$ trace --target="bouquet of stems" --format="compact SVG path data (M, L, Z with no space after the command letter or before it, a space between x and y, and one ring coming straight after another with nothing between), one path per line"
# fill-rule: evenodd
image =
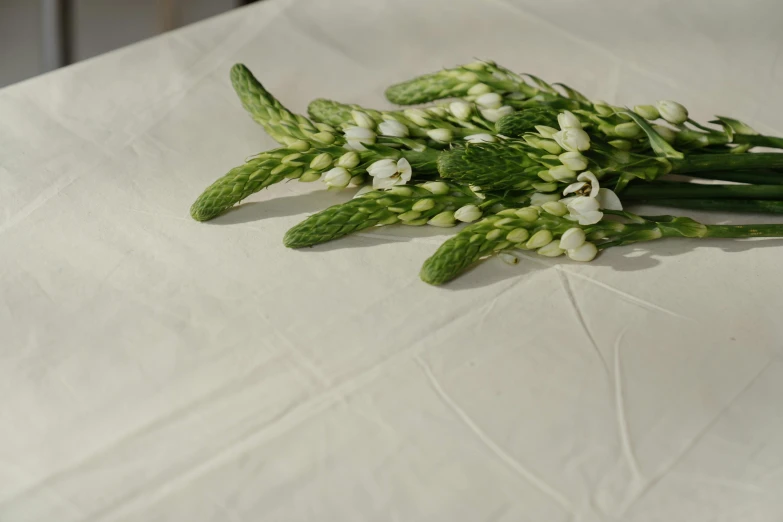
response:
M257 154L210 185L191 206L191 216L198 221L210 220L259 190L286 179L313 182L319 180L335 191L352 185L362 187L352 200L315 213L285 233L284 244L291 248L308 247L372 227L397 224L448 227L468 223L426 260L419 275L426 283L444 284L483 258L497 254L512 263L518 259L508 253L518 248L549 257L564 255L575 261L591 261L601 249L665 237L706 238L783 237L783 225L708 225L686 217L637 215L624 210L628 204L645 203L677 208L744 212L783 213L783 153L751 152L754 147L783 148L783 138L762 135L737 119L719 116L707 126L690 119L685 106L670 100L627 108L591 100L567 85L548 83L534 76L517 74L490 61L479 61L395 84L386 90L387 99L396 104L429 106L383 111L317 98L308 107L309 118L289 111L263 87L243 64L232 67L231 81L245 109L281 147ZM707 184L670 179L669 174L732 182Z

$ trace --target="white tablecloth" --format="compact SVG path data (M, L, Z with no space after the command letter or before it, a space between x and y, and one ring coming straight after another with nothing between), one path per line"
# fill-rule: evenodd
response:
M701 121L725 112L771 134L783 132L783 5L778 0L657 2L595 1L267 1L0 91L0 520L4 522L203 521L394 521L407 522L778 521L783 519L783 295L783 242L669 240L610 250L590 265L528 257L517 267L490 260L444 288L429 287L416 277L421 264L453 230L385 227L301 252L283 248L282 234L308 214L351 196L323 191L321 184L284 183L251 197L241 207L206 225L189 220L188 207L203 188L247 156L275 145L242 110L227 77L232 63L244 62L291 108L302 113L315 96L387 108L381 93L387 84L478 57L569 84L593 97L626 104L677 98ZM783 221L770 216L696 215L714 222Z

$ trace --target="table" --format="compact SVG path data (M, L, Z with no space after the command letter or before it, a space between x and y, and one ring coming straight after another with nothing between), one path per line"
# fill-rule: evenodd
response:
M228 73L233 62L245 62L290 108L303 113L310 98L324 97L384 108L383 87L409 77L480 57L573 86L589 95L625 105L673 98L686 104L695 118L706 121L716 110L741 118L765 133L783 133L781 3L774 0L735 3L707 0L639 2L408 0L392 2L268 0L0 91L0 520L9 522L208 521L549 521L776 521L783 518L782 242L666 240L608 251L590 265L531 258L514 267L490 260L442 289L418 281L418 268L452 230L386 227L304 251L284 249L283 232L310 213L351 196L296 182L277 185L209 224L190 221L187 208L205 186L247 156L275 145L243 111L230 88ZM692 213L715 224L781 219Z

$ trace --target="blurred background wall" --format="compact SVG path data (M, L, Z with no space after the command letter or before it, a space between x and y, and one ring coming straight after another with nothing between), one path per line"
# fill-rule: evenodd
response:
M0 87L23 80L67 64L86 59L187 24L195 22L251 2L252 0L0 0Z

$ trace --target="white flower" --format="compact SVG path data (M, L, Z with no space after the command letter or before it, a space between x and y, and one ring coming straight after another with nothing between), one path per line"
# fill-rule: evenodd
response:
M662 118L671 123L676 124L684 123L688 118L688 111L684 106L674 101L668 100L664 100L657 103L657 108Z
M590 139L588 134L582 129L567 128L554 134L553 138L564 150L572 152L580 152L588 150L590 147Z
M484 142L489 143L495 142L497 141L495 137L489 134L483 133L478 133L480 134L475 134L467 136L464 138L466 142L473 143L480 143Z
M451 130L447 129L437 128L439 129L432 129L427 131L427 135L436 142L447 143L453 140L453 134Z
M375 126L375 122L370 116L365 113L361 111L356 110L352 110L351 113L353 119L357 126L367 129L373 129Z
M581 171L587 169L588 162L586 158L581 153L577 152L570 151L559 155L559 158L563 165L573 171Z
M488 109L496 109L501 107L503 100L501 95L497 93L493 92L489 92L479 95L475 102L475 103L483 108Z
M597 197L600 186L598 180L594 174L589 171L585 171L577 176L577 182L570 184L563 192L563 196L573 193L586 191L588 187L590 188L589 197L593 198Z
M382 121L378 126L379 133L382 135L396 137L407 137L409 134L409 129L403 124L394 120Z
M600 188L596 197L582 196L573 197L562 201L567 201L567 207L569 211L570 218L578 221L580 225L590 225L598 222L603 218L603 213L598 209L617 210L622 210L621 202L615 193L608 189Z
M563 130L570 128L577 129L582 129L581 123L575 115L569 111L565 111L561 113L557 117L559 126Z
M470 118L472 111L471 105L465 102L459 101L455 101L450 104L449 107L450 112L459 120L467 120Z
M396 185L404 185L411 179L412 171L410 164L404 157L396 161L389 159L383 159L375 162L368 167L367 171L373 178L373 188L378 189L383 189L392 187Z
M424 127L430 125L430 122L426 112L422 110L417 108L411 109L406 109L403 114L415 124Z
M482 215L482 211L475 205L469 204L459 208L454 214L455 218L460 221L469 223L478 220Z
M336 167L326 172L323 180L329 187L342 188L346 187L351 181L351 175L344 167Z
M473 96L478 96L487 93L491 92L491 87L486 84L482 83L478 83L470 88L467 92L468 95Z
M586 242L576 248L567 250L567 254L569 258L575 261L588 262L595 258L598 252L596 245L590 242Z
M348 127L344 133L350 149L361 151L366 150L363 144L374 144L376 139L376 135L374 131L366 128L353 126L355 127Z
M585 232L581 228L575 227L567 230L563 233L560 240L559 247L564 250L571 250L580 247L585 242L586 238Z
M480 111L482 116L486 119L491 122L496 122L503 117L514 112L514 109L510 106L503 106L496 109L481 109Z

